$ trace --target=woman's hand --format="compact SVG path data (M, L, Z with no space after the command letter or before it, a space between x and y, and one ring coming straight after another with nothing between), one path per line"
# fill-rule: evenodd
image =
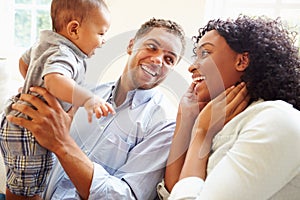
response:
M187 177L195 176L205 180L206 176L207 162L212 143L212 138L222 129L224 125L234 117L241 112L248 106L249 98L245 84L246 83L242 83L237 86L229 88L221 94L214 99L209 102L200 113L197 118L195 124L193 128L191 141L182 170L181 169L180 179Z
M248 106L249 98L245 83L241 82L239 85L231 87L226 90L214 99L209 102L201 112L198 117L194 128L200 128L214 135L215 134L222 129L224 125L234 117L241 112Z
M188 89L184 94L181 99L177 115L176 123L176 127L174 133L171 147L167 163L165 174L165 186L170 192L177 181L178 181L185 158L190 142L192 131L196 119L199 114L201 109L207 104L199 101L197 97L194 92L195 83L192 83Z
M196 84L195 83L191 83L191 84L187 90L183 95L179 103L179 108L178 112L180 115L190 117L194 121L202 109L207 103L208 102L199 102L197 97L193 91Z
M69 129L71 124L72 118L71 114L67 114L61 107L56 98L49 93L46 89L39 87L34 87L30 89L30 90L39 94L46 100L47 104L37 97L29 94L22 94L20 98L21 99L28 102L33 105L36 109L26 105L20 104L13 104L12 108L19 111L23 113L31 118L31 120L26 119L18 117L11 116L7 116L8 121L26 128L34 135L39 144L51 151L55 152L59 150L60 145L62 145L69 137ZM71 109L70 113L75 113Z
M238 85L231 87L226 90L214 99L209 102L200 113L197 118L193 129L193 133L197 133L199 131L205 133L207 139L212 139L216 133L218 133L223 127L223 126L238 114L244 110L248 105L250 97L249 96L244 81Z

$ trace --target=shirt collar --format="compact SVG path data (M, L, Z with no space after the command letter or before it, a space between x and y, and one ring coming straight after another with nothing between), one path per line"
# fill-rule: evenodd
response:
M137 107L142 104L146 103L147 102L154 96L157 91L157 89L156 88L153 88L149 89L135 89L128 92L124 103L122 104L129 102L131 108L133 109ZM115 94L120 81L120 77L117 82L116 81L114 85L112 85L111 90L112 91L109 97L110 102L114 102Z
M80 50L75 44L65 37L53 31L48 30L45 30L41 31L41 38L47 38L47 41L51 44L57 44L57 42L66 46L71 49L80 60L85 59L89 58L88 57L85 53ZM63 48L62 46L61 48Z

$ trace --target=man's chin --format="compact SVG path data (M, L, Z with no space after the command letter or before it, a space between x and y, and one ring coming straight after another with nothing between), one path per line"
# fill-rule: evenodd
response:
M157 86L158 84L159 83L155 83L151 84L145 84L140 86L139 89L148 90L146 89L151 89Z

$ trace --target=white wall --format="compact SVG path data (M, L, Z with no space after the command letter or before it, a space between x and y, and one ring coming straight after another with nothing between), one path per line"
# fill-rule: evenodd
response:
M203 13L202 10L204 2L203 0L186 0L182 1L166 0L150 0L152 1L144 0L107 0L109 6L112 13L112 24L110 32L111 36L112 35L125 31L136 29L143 23L152 17L170 19L175 21L182 25L190 37L194 33L201 22Z
M8 92L7 92L9 76L8 77L8 72L5 66L5 59L1 59L0 57L0 113L4 106L4 102L6 101ZM1 194L5 193L5 180L6 180L4 164L3 159L1 152L0 153L0 194L3 193Z

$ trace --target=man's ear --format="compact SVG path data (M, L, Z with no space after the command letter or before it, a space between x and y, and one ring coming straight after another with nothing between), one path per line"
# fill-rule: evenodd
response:
M239 53L237 62L236 66L236 70L241 72L245 70L249 65L250 61L249 57L249 53L247 52L245 52L240 54Z
M134 43L134 39L131 39L129 42L129 44L127 48L127 52L130 56L133 50Z
M77 20L73 20L69 22L67 26L67 32L69 36L73 39L78 39L79 36L78 36L80 24L79 23Z

